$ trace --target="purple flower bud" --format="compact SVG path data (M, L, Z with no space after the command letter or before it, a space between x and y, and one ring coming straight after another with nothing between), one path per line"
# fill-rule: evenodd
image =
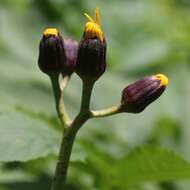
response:
M156 74L158 75L148 76L143 78L132 84L131 84L124 89L122 93L121 106L121 112L138 113L143 111L147 106L158 98L164 91L168 83L168 79L165 75L161 74Z
M77 61L76 66L76 73L80 76L82 80L86 80L95 81L104 73L106 66L106 42L100 27L99 20L99 11L100 10L96 9L96 19L94 20L89 16L85 13L86 16L90 21L86 23L84 34L79 46Z
M64 67L66 60L65 52L64 48L64 44L62 38L57 29L53 28L48 28L43 32L43 36L40 42L38 64L41 71L47 74L60 73L64 68Z
M62 72L63 74L67 73L65 74L71 74L73 73L75 69L77 56L78 50L78 42L74 40L70 39L65 39L64 42L65 53L66 57L66 61L64 70Z

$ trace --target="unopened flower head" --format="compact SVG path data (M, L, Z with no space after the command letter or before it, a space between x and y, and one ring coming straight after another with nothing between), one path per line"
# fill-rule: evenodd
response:
M168 79L165 75L161 74L156 74L158 75L148 76L143 78L132 84L131 84L124 89L122 93L121 106L121 111L124 112L134 113L138 113L144 110L148 105L154 101L163 93L165 89L168 84Z
M64 69L64 65L66 61L64 46L64 44L61 36L58 30L54 28L47 28L43 33L42 39L41 39L39 48L39 52L38 65L42 72L49 74L59 73Z
M95 19L91 18L88 14L85 13L85 16L90 20L86 23L83 36L79 45L78 55L77 59L76 70L77 74L84 80L95 81L104 73L106 66L106 41L100 26L100 21L99 10L98 7L95 11Z
M78 52L78 42L74 40L70 39L64 39L64 44L66 59L65 68L63 74L65 74L65 73L69 75L73 73L75 69L77 56Z

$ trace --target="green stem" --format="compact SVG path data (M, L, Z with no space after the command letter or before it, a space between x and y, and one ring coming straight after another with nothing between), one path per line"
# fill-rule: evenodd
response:
M82 97L81 106L80 113L85 113L89 112L90 108L89 105L90 107L90 102L92 90L94 85L94 82L83 81L82 92Z
M66 132L65 133L62 140L61 147L58 160L56 167L56 169L55 176L54 176L51 190L64 190L67 173L67 171L69 163L71 153L73 144L76 134L72 133L72 135Z
M58 113L59 118L63 125L64 126L68 126L71 122L71 121L68 114L67 113L65 109L65 107L63 97L64 88L65 88L68 82L69 78L69 76L64 76L61 87L59 81L59 74L54 74L50 76L51 81L54 94L56 105L57 115Z
M68 167L73 145L77 132L90 117L90 113L89 109L90 105L90 100L91 94L93 87L93 83L89 83L83 82L83 88L81 104L80 112L79 113L71 124L66 128L65 129L65 133L64 133L60 149L59 156L56 168L55 177L54 177L51 190L64 190L67 174Z
M110 116L115 114L120 113L121 104L120 106L120 104L115 106L101 110L93 111L91 111L91 116L92 118L103 117Z

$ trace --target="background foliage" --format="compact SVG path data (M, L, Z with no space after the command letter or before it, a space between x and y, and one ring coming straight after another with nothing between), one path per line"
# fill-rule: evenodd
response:
M131 82L136 80L145 75L156 73L164 73L169 77L170 81L168 88L161 98L150 106L142 113L137 115L123 114L102 119L90 120L79 132L72 156L72 161L69 172L68 185L68 190L116 190L186 190L190 188L188 180L190 176L190 155L189 151L190 139L190 121L189 117L190 109L189 63L190 41L190 4L188 0L111 0L107 1L93 0L89 1L81 0L0 0L0 162L0 190L48 189L54 171L56 158L62 130L56 116L50 82L46 76L40 72L37 66L38 46L42 31L50 26L59 28L65 37L72 37L77 40L81 38L85 21L83 14L84 11L92 14L96 6L100 6L102 27L107 39L108 49L108 69L101 79L97 82L92 101L92 108L97 109L112 105L120 100L120 94L122 89ZM79 108L81 85L79 78L75 75L72 79L66 93L66 99L68 110L74 116Z

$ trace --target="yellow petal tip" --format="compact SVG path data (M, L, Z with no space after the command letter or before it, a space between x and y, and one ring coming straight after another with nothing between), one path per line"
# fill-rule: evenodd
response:
M58 36L59 33L57 29L55 28L48 28L44 30L43 35L44 36L50 36L48 35Z
M160 80L160 84L163 86L167 86L169 82L168 78L164 75L162 74L157 74L155 75L156 79Z
M99 8L96 8L95 11L95 19L94 19L86 13L84 13L85 17L89 20L86 24L85 26L85 30L84 37L87 38L93 38L97 37L102 43L103 39L103 33L100 26L100 19Z

